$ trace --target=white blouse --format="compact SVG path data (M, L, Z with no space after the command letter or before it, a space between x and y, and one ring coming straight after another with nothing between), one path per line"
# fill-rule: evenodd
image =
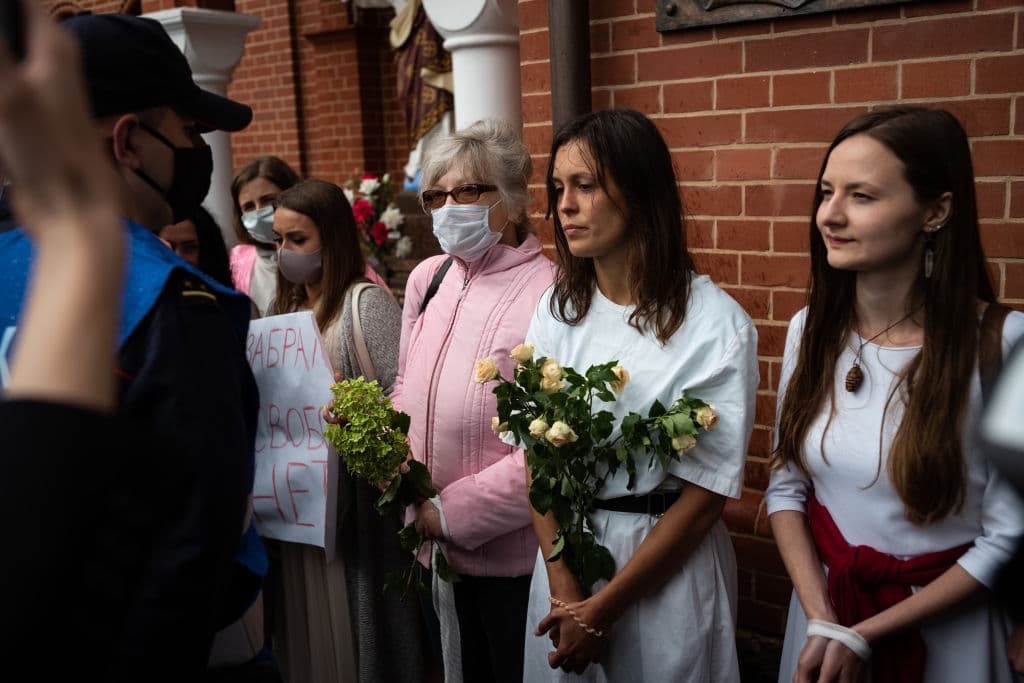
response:
M964 449L968 480L963 510L929 526L914 525L906 519L903 504L886 473L890 445L904 413L898 393L885 411L885 405L898 373L921 349L865 344L860 363L865 378L857 392L846 392L843 382L863 339L853 334L835 369L835 413L826 433L827 409L811 424L804 446L804 461L811 475L810 481L793 466L774 472L766 496L768 515L781 510L804 511L810 490L828 510L849 545L866 545L903 559L974 542L974 546L957 561L977 580L990 588L1000 567L1008 561L1024 533L1024 503L965 434ZM781 398L796 364L799 343L807 309L794 315L787 336L779 393ZM1003 334L1004 353L1024 332L1024 314L1013 312L1006 319ZM971 383L966 425L974 425L981 402L980 382L976 374Z
M713 405L720 418L713 432L699 432L697 446L683 455L680 462L670 461L666 472L656 461L649 469L646 457L638 462L635 490L627 489L628 475L623 467L605 483L597 498L606 499L680 487L668 474L726 496L740 497L744 463L754 419L755 394L759 383L756 328L741 307L704 275L692 278L691 294L684 324L663 346L652 333L640 333L627 322L634 306L620 306L605 298L597 288L590 310L579 324L571 326L555 319L548 310L551 288L541 297L526 338L535 346L535 357L548 356L582 374L591 366L615 360L630 373L630 381L613 404L595 400L593 410L606 409L614 414L616 427L630 411L646 416L655 399L668 408L683 392Z

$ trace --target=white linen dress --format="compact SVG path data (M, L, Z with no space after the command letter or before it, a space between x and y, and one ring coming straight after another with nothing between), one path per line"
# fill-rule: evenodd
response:
M551 289L541 298L526 339L535 345L535 356L551 357L583 374L592 365L617 360L630 374L630 381L616 403L595 403L594 410L605 408L614 413L617 423L631 410L645 415L656 398L668 407L684 392L714 405L720 419L714 431L698 435L698 445L666 470L638 461L635 491L626 489L628 477L622 468L597 496L604 499L680 488L682 479L726 496L740 496L743 468L754 417L754 403L758 380L755 327L739 305L704 276L694 276L685 323L663 347L653 334L641 334L627 323L633 307L616 305L596 291L590 311L581 323L572 327L553 318L548 307ZM534 637L533 630L550 609L548 580L543 557L539 552L531 586L525 654L524 681L734 682L739 680L735 640L736 584L735 554L723 523L718 520L675 577L628 608L610 630L609 647L599 664L591 664L580 677L548 666L547 653L554 650L548 636ZM594 519L598 541L608 547L621 569L659 519L643 514L595 510ZM594 585L595 593L606 584L602 581Z
M768 515L781 510L804 511L810 489L828 510L848 544L866 545L903 559L946 549L974 541L974 545L957 562L982 584L991 587L1001 566L1008 561L1024 531L1024 505L982 454L965 439L968 485L964 510L928 527L915 526L905 518L904 508L887 475L888 450L903 413L901 401L893 399L883 429L882 418L886 400L898 373L919 351L921 347L884 347L871 343L865 345L860 364L865 377L857 393L846 392L843 383L863 339L854 334L835 367L836 412L821 449L827 410L811 426L805 441L805 459L812 476L810 481L795 468L786 468L773 473L766 495ZM1009 621L987 596L927 623L920 629L927 649L924 683L1006 682L1022 680L1013 674L1005 652ZM790 683L806 638L807 618L794 591L791 600L778 682ZM785 387L796 363L800 338L807 309L794 315L788 331L780 387ZM1013 312L1006 318L1003 337L1004 354L1024 332L1024 314ZM973 424L981 404L980 383L976 373L970 388L967 425ZM881 464L879 460L880 437L882 445Z

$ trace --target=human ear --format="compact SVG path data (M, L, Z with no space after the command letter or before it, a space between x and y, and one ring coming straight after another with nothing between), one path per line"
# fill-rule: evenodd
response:
M929 233L935 232L943 227L949 219L952 212L953 204L953 196L951 192L944 192L938 199L932 202L925 216L924 224L922 230Z
M117 164L133 169L138 169L142 167L142 161L139 149L132 139L132 135L140 126L139 117L135 114L125 114L116 118L111 129L112 147L113 156Z

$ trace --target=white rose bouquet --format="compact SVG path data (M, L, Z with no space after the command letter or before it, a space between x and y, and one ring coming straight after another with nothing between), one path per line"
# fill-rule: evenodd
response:
M525 449L532 481L529 493L530 504L539 514L553 513L558 529L548 561L564 560L583 587L589 587L599 579L612 579L616 568L610 552L596 541L591 520L595 497L608 477L624 467L629 476L628 488L634 489L637 461L645 457L664 466L671 460L679 460L696 445L699 430L711 431L719 419L712 406L697 398L682 395L668 409L656 400L645 417L632 411L623 418L618 434L612 439L614 416L608 410L593 411L594 398L607 402L615 401L631 380L628 371L615 361L593 366L582 375L550 358L534 358L533 346L521 343L509 354L517 363L513 381L502 377L493 358L478 360L473 377L478 383L499 382L494 389L499 414L491 421L495 432L512 434Z

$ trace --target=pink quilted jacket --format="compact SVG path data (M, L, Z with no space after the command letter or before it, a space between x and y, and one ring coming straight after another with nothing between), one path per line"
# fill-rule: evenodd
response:
M504 377L511 377L514 364L509 351L524 340L539 297L553 282L554 266L542 253L541 243L532 235L518 247L497 244L482 259L467 266L456 259L422 317L418 313L425 291L446 257L431 257L411 272L406 288L398 374L392 398L395 406L411 416L409 439L414 457L428 465L434 485L439 491L451 541L446 545L449 562L457 572L477 576L521 576L531 573L537 550L526 493L523 451L504 444L491 429L491 418L497 415L493 384L481 385L473 381L474 362L481 357L494 356ZM430 556L424 553L420 559L427 565Z

